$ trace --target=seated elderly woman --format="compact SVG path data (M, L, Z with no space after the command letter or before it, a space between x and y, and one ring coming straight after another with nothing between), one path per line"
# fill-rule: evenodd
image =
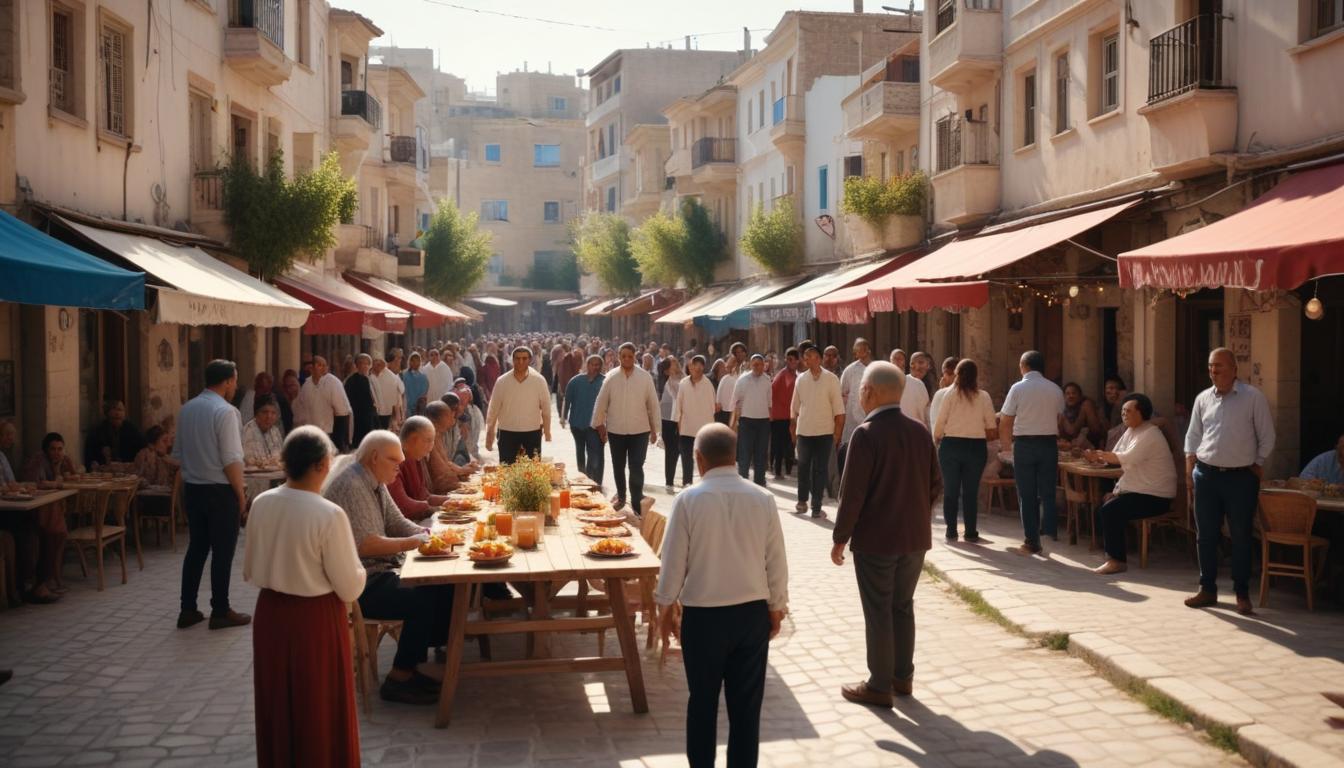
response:
M162 486L171 484L179 466L178 462L169 455L172 447L173 435L159 425L149 427L145 434L147 445L135 457L135 473L141 477L143 485Z
M279 424L281 415L275 396L271 394L261 394L255 398L254 417L245 424L241 435L245 464L252 466L274 463L280 461L284 435L283 427Z
M1106 429L1097 406L1091 399L1084 396L1081 386L1073 382L1064 385L1065 410L1059 417L1059 437L1077 444L1096 446L1103 445L1106 434Z
M426 417L434 424L435 436L432 449L428 457L429 491L436 494L446 493L457 488L462 479L469 476L476 468L472 466L464 467L455 463L453 457L458 441L457 417L461 402L455 393L450 392L443 395L441 400L430 402L426 408Z
M1125 396L1120 415L1128 428L1112 451L1089 450L1084 453L1089 460L1118 464L1124 471L1114 490L1097 511L1097 525L1102 531L1107 561L1093 571L1103 575L1124 572L1127 568L1126 528L1130 521L1157 516L1167 512L1177 492L1177 476L1175 459L1163 429L1152 422L1153 406L1148 396L1136 393Z
M397 507L409 521L419 521L426 518L446 500L446 496L431 493L428 486L426 461L432 451L436 434L433 423L423 416L414 416L405 420L400 432L401 446L404 456L396 476L388 484L388 490Z

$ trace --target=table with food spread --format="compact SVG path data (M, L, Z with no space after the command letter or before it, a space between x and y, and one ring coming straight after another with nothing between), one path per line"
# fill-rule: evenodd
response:
M400 573L403 586L447 584L462 585L453 605L436 727L448 726L457 687L463 677L520 675L565 672L625 671L635 713L649 711L635 633L627 605L626 580L657 575L661 561L623 513L614 512L599 493L565 489L552 494L552 515L514 515L504 511L487 477L458 490L437 514L430 543L408 554ZM512 584L523 596L524 618L469 619L469 587L489 583ZM599 632L614 628L619 640L620 657L591 656L552 658L546 636L556 632ZM466 637L527 633L531 653L523 660L462 662ZM581 602L572 616L552 616L559 590L571 582L602 584L608 615L590 616Z

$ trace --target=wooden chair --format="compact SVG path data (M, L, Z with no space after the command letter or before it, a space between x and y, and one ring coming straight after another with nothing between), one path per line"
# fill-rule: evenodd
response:
M77 526L69 532L67 541L75 546L83 575L87 577L88 571L84 550L91 550L96 558L99 592L105 587L104 561L104 548L115 542L119 543L118 553L121 560L122 585L127 582L125 507L119 505L111 508L114 524L107 523L112 490L83 490L78 494L75 515Z
M357 601L348 604L348 615L352 646L352 659L356 690L359 695L366 714L371 712L371 689L377 684L376 675L376 654L370 653L370 644L367 624Z
M1187 495L1182 482L1178 489L1177 496L1172 499L1171 505L1167 513L1154 517L1141 519L1136 522L1139 528L1139 551L1141 568L1147 568L1151 539L1154 531L1161 528L1166 528L1188 534L1193 545L1193 532L1188 523Z
M368 680L359 688L367 711L369 706L368 699L370 688L378 684L378 669L377 656L380 643L383 637L389 636L398 641L404 622L397 620L365 619L357 601L351 604L352 628L356 645L356 663L362 661Z
M168 500L166 515L156 511L151 513L146 507L145 503L148 498L157 498L141 494L136 497L140 504L136 522L137 531L136 536L138 545L139 537L139 529L148 524L154 528L156 545L161 547L164 528L169 532L170 544L174 553L176 549L176 530L181 508L181 488L180 475L175 473L174 480L170 485L171 491Z
M1092 509L1087 486L1088 479L1079 475L1065 474L1063 490L1065 501L1064 511L1065 515L1065 525L1070 544L1076 544L1082 522L1086 519L1089 529L1095 539L1095 524L1091 517L1094 513Z
M992 514L997 500L999 508L1007 515L1010 511L1008 504L1010 499L1016 499L1016 488L1014 478L995 477L982 482L990 490L989 503L985 512Z
M1313 584L1319 577L1319 569L1324 563L1324 557L1317 560L1313 569L1313 555L1315 550L1328 548L1328 539L1311 535L1317 508L1315 497L1302 493L1279 492L1259 494L1258 524L1262 547L1262 573L1259 604L1264 608L1267 604L1269 580L1272 575L1304 579L1308 610L1314 610ZM1302 564L1273 561L1269 558L1271 544L1302 549Z
M626 600L630 618L633 625L637 613L642 616L647 629L646 648L654 648L657 638L657 612L654 595L657 580L655 576L646 576L635 579L627 579ZM640 526L640 535L656 554L660 553L667 522L666 516L652 508L651 502L644 505ZM604 655L606 631L598 631L598 656ZM604 590L604 585L597 583L580 586L588 586L599 592ZM652 501L646 498L646 502Z
M114 518L119 516L121 523L133 537L139 570L143 571L144 567L143 555L140 537L138 508L135 503L139 490L139 482L133 482L122 488L112 491L109 502Z

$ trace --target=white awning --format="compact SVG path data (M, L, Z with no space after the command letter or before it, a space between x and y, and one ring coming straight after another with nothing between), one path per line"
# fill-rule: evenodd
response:
M515 306L519 303L513 300L488 296L472 296L464 298L466 301L494 307L511 307Z
M158 292L153 315L156 322L190 325L219 325L297 328L303 326L311 310L309 305L284 293L278 289L224 263L196 247L176 246L157 239L102 229L60 218L62 223L168 285L152 287Z

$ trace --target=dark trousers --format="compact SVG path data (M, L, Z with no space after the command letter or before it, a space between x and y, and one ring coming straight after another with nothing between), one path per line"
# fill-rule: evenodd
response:
M780 476L788 472L792 472L795 462L794 444L789 432L789 419L772 419L770 423L771 429L771 458L772 470L776 476Z
M1056 480L1058 460L1058 452L1055 437L1022 436L1013 439L1014 474L1025 541L1029 546L1040 547L1040 535L1057 536Z
M1121 562L1127 562L1127 544L1126 540L1127 528L1130 521L1153 517L1163 514L1170 509L1171 499L1138 493L1121 493L1114 496L1099 507L1096 513L1096 527L1102 531L1103 539L1103 546L1108 558Z
M350 427L351 417L348 415L342 416L338 415L333 418L333 431L329 436L340 453L345 453L351 449L350 432Z
M681 441L677 422L663 418L661 432L664 448L665 485L670 486L674 485L678 461L682 459ZM690 463L685 463L683 480L684 484L689 484L691 469Z
M987 459L987 443L986 439L943 437L938 449L939 464L943 476L944 492L943 507L947 539L956 538L958 511L963 515L965 536L969 538L978 535L977 520L977 506L980 481Z
M499 459L501 464L513 464L520 452L524 452L531 457L539 456L541 451L542 434L541 430L518 432L499 430L498 436Z
M714 416L715 422L727 425L731 423L731 411L717 411Z
M823 498L827 488L829 464L833 451L833 435L828 434L816 436L808 436L798 435L797 440L798 462L798 502L806 502L811 498L811 509L814 515L821 513Z
M770 623L767 603L762 600L737 605L718 607L684 607L682 622L682 652L689 693L686 728L687 757L691 768L712 768L715 760L718 708L721 687L726 701L729 723L727 765L733 768L751 768L758 763L760 713L763 699L768 656Z
M738 469L741 477L748 478L748 470L752 470L752 481L761 486L766 486L766 467L770 436L770 423L768 419L760 418L739 418L737 454Z
M376 418L378 429L386 430L389 429L392 416L390 415L378 415Z
M695 466L694 461L694 436L684 436L678 435L678 453L681 459L683 467L683 485L687 486L691 485L692 479L692 473Z
M605 457L600 436L596 429L590 427L584 428L571 426L575 447L577 468L596 484L600 485L603 479L605 464Z
M864 617L868 667L870 672L869 687L880 692L891 692L893 680L909 681L914 675L913 656L915 640L915 626L913 596L923 566L925 551L888 556L852 552L858 588Z
M1194 498L1201 591L1216 593L1222 525L1226 521L1231 544L1231 573L1236 596L1248 596L1252 554L1252 539L1254 515L1258 504L1259 480L1249 469L1220 471L1198 464L1194 471Z
M455 587L448 585L401 587L398 573L389 571L368 575L365 588L358 600L364 618L372 619L404 621L392 667L399 670L414 671L417 664L427 661L429 647L441 645L446 642Z
M614 477L618 499L629 500L634 514L640 514L644 483L644 465L647 453L649 432L630 435L621 435L608 433L608 442L610 447ZM629 465L629 496L627 496L627 485L626 470L627 460Z
M196 484L186 483L183 487L183 501L189 529L189 542L184 559L182 575L181 611L188 612L197 610L197 596L208 556L211 561L211 607L214 614L230 611L229 590L232 563L236 547L240 523L240 512L234 488L227 484Z

